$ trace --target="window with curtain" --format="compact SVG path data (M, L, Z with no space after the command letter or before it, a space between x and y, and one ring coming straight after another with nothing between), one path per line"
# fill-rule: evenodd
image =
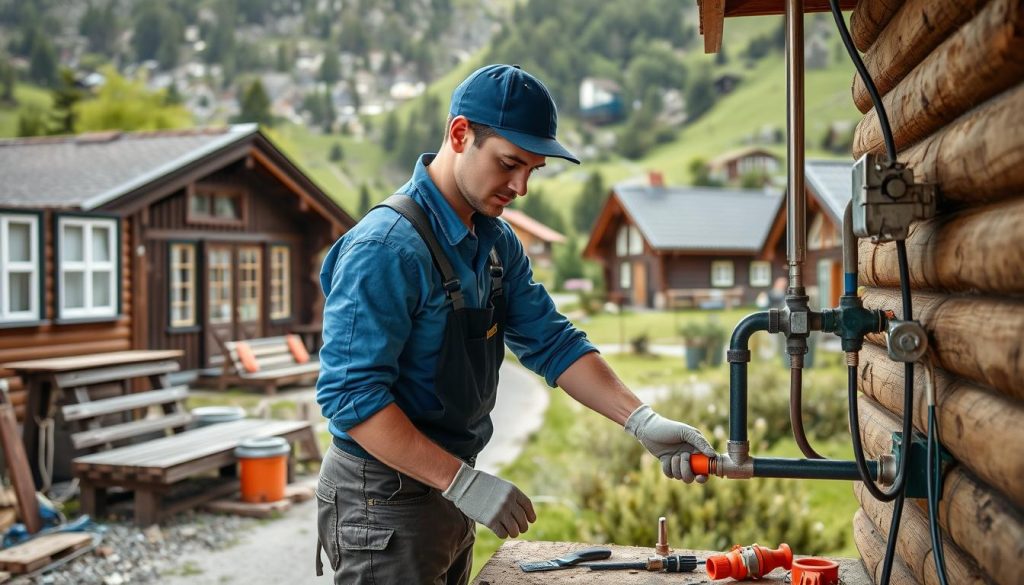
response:
M734 265L732 261L726 260L713 261L711 265L711 285L715 287L729 287L734 285Z
M39 233L40 224L38 215L16 214L0 214L0 324L27 321L36 321L41 319L40 293L41 281Z
M288 319L291 315L290 274L290 248L286 245L272 245L270 249L270 319Z
M750 286L763 287L771 285L771 266L770 262L764 261L753 261L750 265Z
M57 273L58 285L58 316L65 319L74 318L114 317L117 313L117 300L119 271L117 255L119 241L116 219L69 216L59 216L57 225L58 247L57 251L58 265Z
M196 245L191 243L177 243L170 246L170 308L170 325L175 328L182 327L190 327L196 325Z

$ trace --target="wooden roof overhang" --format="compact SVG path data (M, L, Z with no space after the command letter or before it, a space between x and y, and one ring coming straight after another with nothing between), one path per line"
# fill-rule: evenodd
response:
M324 219L331 227L331 238L335 239L356 224L355 220L350 216L300 170L260 132L256 132L206 156L174 169L154 180L141 185L96 208L95 211L107 211L123 215L128 215L137 212L167 196L231 164L244 160L249 165L258 164L278 180L299 199L299 210L312 212Z
M785 14L785 0L697 0L699 9L700 31L704 38L705 53L717 53L721 47L725 17L769 15ZM804 13L830 11L829 0L804 0ZM841 10L851 10L857 5L857 0L839 0Z

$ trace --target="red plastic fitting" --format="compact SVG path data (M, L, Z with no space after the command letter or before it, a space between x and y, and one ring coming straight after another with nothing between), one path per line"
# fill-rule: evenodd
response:
M793 559L791 550L788 544L783 543L775 550L755 544L748 546L735 545L728 553L709 556L706 562L706 570L710 579L715 580L731 578L738 580L757 579L769 573L776 568L781 567L788 571L791 567Z

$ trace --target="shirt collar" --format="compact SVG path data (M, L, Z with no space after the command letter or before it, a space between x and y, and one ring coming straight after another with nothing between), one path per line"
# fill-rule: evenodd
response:
M422 154L415 166L410 182L415 189L420 192L449 244L454 247L464 240L470 233L469 229L461 220L430 177L426 167L437 157L435 153ZM489 246L496 240L500 230L497 219L487 217L474 212L473 220L477 236L481 242Z

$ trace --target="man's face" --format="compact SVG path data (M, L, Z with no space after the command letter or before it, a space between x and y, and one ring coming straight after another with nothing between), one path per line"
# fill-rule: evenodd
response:
M469 144L457 158L455 166L455 180L461 195L468 205L476 212L492 218L500 216L506 206L512 203L517 196L525 196L528 188L527 184L532 172L545 165L545 157L525 151L501 136L492 136L478 146L470 129L468 135Z

